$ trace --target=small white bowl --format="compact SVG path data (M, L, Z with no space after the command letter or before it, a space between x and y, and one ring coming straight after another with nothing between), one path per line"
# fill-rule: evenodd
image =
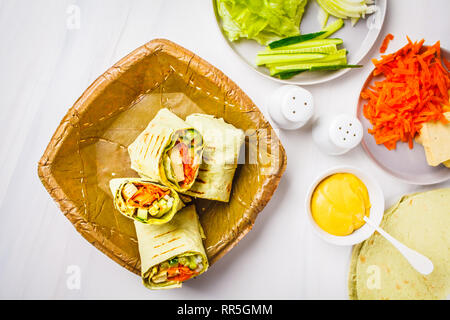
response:
M355 175L364 183L368 190L371 206L369 218L378 226L382 219L384 212L384 198L383 193L379 185L373 177L366 173L354 167L348 166L338 166L330 169L321 174L314 180L309 189L306 197L306 201L305 205L308 219L315 233L324 240L332 244L346 246L357 244L369 238L375 230L371 226L366 223L351 234L346 236L336 236L328 233L319 227L312 215L310 203L311 201L312 195L318 184L330 175L338 173L350 173Z

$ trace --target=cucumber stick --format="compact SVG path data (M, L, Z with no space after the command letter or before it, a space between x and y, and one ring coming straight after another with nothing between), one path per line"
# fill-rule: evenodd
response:
M275 75L281 79L289 79L294 76L299 74L305 71L309 71L307 70L298 70L300 71L285 72L277 73L279 74Z
M322 62L326 62L335 60L340 59L346 59L347 51L346 49L341 49L336 52L337 53L331 54L330 54L319 60Z
M330 54L335 53L337 52L337 48L335 44L330 44L332 45L327 45L308 48L290 49L292 50L286 49L288 50L266 50L258 52L258 56L270 55L287 54L311 53L323 53Z
M270 69L271 75L279 77L281 79L288 79L300 73L307 71L333 71L346 68L359 68L363 65L353 65L347 64L337 60L332 62L326 63L314 63L286 66L293 69L285 70L279 70L282 68L272 67Z
M314 66L308 71L313 71L332 70L336 70L346 68L359 68L363 66L361 65L357 65L343 64L343 65L325 66Z
M317 53L313 54L303 53L297 54L283 54L273 55L257 56L256 60L256 64L259 66L267 64L280 63L291 63L299 61L308 61L320 59L327 57L326 54Z
M335 59L337 60L328 61L324 62L318 61L301 62L293 64L278 65L274 65L270 67L272 69L280 72L281 71L289 71L302 70L309 69L314 66L316 67L321 66L328 66L341 65L346 64L346 59Z
M280 73L292 72L297 71L311 70L312 68L323 67L334 67L338 66L345 65L347 64L346 59L338 59L340 60L336 60L325 62L313 62L293 64L283 65L274 66L269 68L271 76L272 75L276 75Z
M332 39L314 39L286 46L273 49L269 49L272 50L287 50L305 48L309 48L328 45L339 45L343 43L343 39L336 39L330 38Z
M319 35L315 38L313 39L323 39L327 38L334 33L340 29L341 29L344 24L344 22L342 19L338 19L321 30L325 33Z
M342 49L337 51L337 52L333 54L325 55L322 57L317 57L313 59L307 59L307 56L311 56L304 54L292 55L277 55L267 56L261 57L268 59L259 61L265 62L260 64L261 65L265 64L270 67L282 65L290 65L298 63L306 64L312 62L327 62L342 59L346 59L346 53L347 55L346 49ZM269 62L268 58L270 57L271 59ZM290 58L288 59L285 57L287 56Z
M272 49L298 43L317 38L317 37L322 35L327 32L325 31L319 31L321 32L305 34L301 35L284 38L270 43L268 47Z

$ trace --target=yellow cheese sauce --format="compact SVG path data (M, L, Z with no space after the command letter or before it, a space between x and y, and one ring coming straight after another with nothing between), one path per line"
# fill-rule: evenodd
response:
M340 236L345 236L350 234L364 225L365 221L363 219L364 216L369 216L371 205L367 188L361 180L351 173L338 173L330 176L321 181L315 189L311 199L311 210L313 218L320 227L325 231L333 235Z

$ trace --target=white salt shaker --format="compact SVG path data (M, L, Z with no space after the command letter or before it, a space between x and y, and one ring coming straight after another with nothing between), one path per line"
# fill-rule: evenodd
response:
M312 138L316 145L325 153L331 155L340 155L345 153L355 147L361 142L363 134L363 130L361 122L356 117L346 114L341 114L332 116L328 115L319 118L314 122L312 130Z
M294 85L284 85L277 89L270 98L268 108L268 113L271 118L280 128L290 130L297 129L305 125L314 113L314 101L311 93L305 89Z

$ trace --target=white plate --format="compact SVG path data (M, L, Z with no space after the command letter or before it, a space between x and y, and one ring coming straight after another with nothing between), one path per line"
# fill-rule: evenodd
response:
M386 9L386 0L376 0L375 3L378 8L377 12L368 16L366 19L360 19L356 25L352 27L349 19L345 20L345 26L331 36L344 39L343 45L349 52L347 57L349 64L358 64L370 50L375 42L381 30L382 25L384 21ZM258 67L254 64L257 52L265 48L254 40L243 39L233 42L229 41L222 28L221 20L218 14L215 0L212 1L217 22L224 38L233 51L249 66L258 73L266 77L285 84L308 85L322 83L337 78L350 71L352 69L343 69L336 71L325 71L305 72L286 80L282 80L275 77L271 77L267 68L263 67ZM317 17L320 8L316 2L311 0L307 4L300 28L302 34L316 32L322 30ZM335 18L330 16L328 24L332 22Z

